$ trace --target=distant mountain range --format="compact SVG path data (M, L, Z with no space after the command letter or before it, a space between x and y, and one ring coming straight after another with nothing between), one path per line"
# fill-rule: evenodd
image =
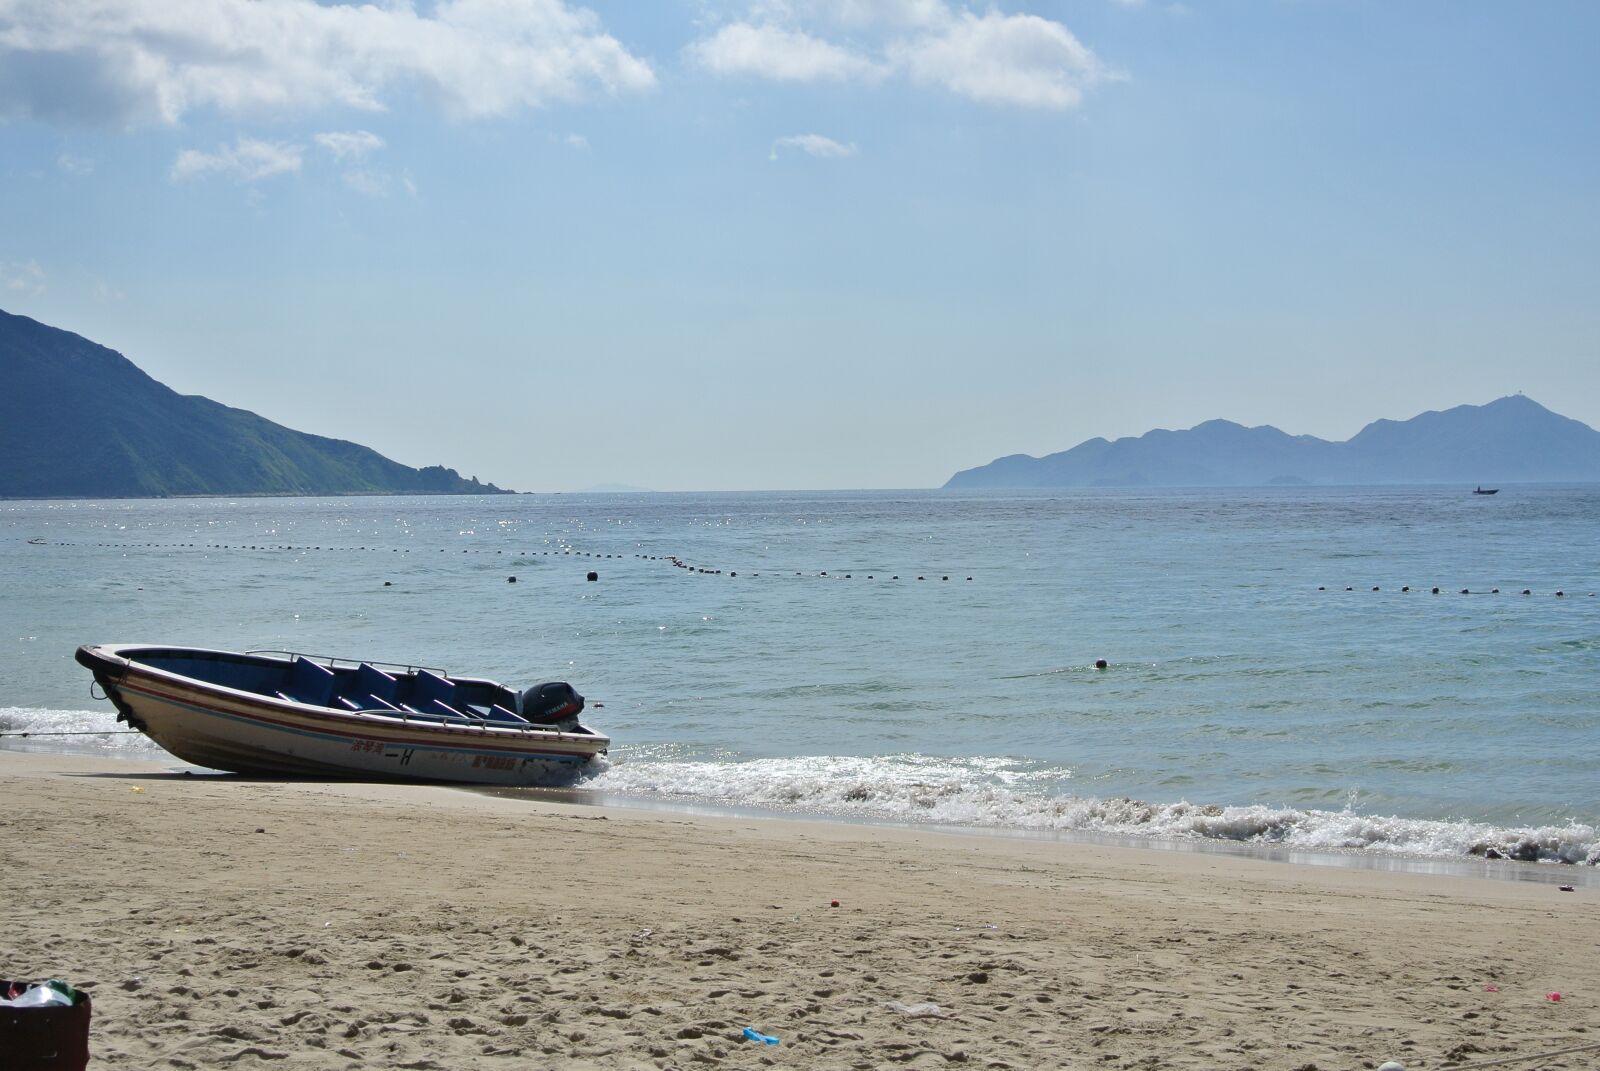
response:
M1212 420L1183 431L1154 430L1136 438L1090 439L1069 450L1040 457L1013 455L956 474L944 485L946 489L1096 487L1232 486L1314 484L1453 483L1491 486L1501 483L1600 481L1600 432L1517 394L1481 406L1463 405L1444 411L1429 411L1405 421L1377 420L1346 442L1332 442L1310 436L1291 436L1271 426L1249 428L1224 420Z
M473 494L508 493L442 466L413 469L351 442L293 431L248 411L231 408L200 396L182 396L147 375L119 353L62 330L0 310L0 497L153 497L199 495Z

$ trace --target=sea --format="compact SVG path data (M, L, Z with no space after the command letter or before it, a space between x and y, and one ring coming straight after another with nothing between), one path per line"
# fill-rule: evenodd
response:
M567 679L589 700L585 720L614 738L608 756L563 791L570 797L649 807L817 817L1425 867L1432 863L1596 875L1600 842L1600 487L1506 487L1492 497L1455 487L1211 489L959 493L938 491L682 493L0 502L1 746L174 760L140 735L80 735L123 729L72 656L80 643L141 642L303 653L424 665L517 685Z

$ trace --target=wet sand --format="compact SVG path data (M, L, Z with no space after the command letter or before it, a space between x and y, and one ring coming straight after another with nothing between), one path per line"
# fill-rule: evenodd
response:
M1509 1068L1576 1069L1600 1065L1600 889L1305 866L1242 858L829 823L710 817L500 799L435 787L268 782L168 775L160 764L0 752L0 860L11 891L1 976L66 978L94 994L93 1067L458 1068L932 1067L1342 1069L1400 1060L1408 1069L1456 1067L1526 1056ZM744 1026L782 1039L776 1048L741 1039ZM896 1008L935 1003L939 1013L916 1017Z

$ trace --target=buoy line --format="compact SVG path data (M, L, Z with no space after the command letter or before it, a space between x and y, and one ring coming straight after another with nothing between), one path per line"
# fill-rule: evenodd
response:
M653 555L635 554L642 559L664 561L675 567L697 575L726 575L732 578L739 577L739 572L696 565L675 555ZM820 579L855 580L854 572L839 573L835 571L832 575L826 569L813 573L795 571L793 576ZM916 581L925 581L935 577L940 582L949 582L951 574L936 574L928 573L914 576ZM877 580L878 572L863 575L866 580ZM901 574L890 574L888 580L897 581L902 580ZM753 572L746 574L751 577L761 577L760 573ZM967 575L964 580L972 581L974 577Z
M125 551L144 549L206 550L303 553L314 552L383 552L411 554L414 549L424 551L428 548L412 548L365 546L341 546L313 544L155 543L82 543L59 541L34 545L108 549ZM793 576L820 579L849 580L855 579L900 581L947 582L953 580L974 581L974 576L948 573L885 573L878 571L857 575L857 571L845 572L821 570L816 572L795 571ZM528 558L546 556L587 558L593 560L624 560L629 555L581 550L568 544L544 550L461 548L461 554L510 556ZM676 555L654 555L636 552L630 556L639 560L664 562L697 575L740 577L739 572L694 564ZM745 576L754 578L763 576L758 572L746 572ZM439 547L437 553L447 553L453 548ZM769 576L785 575L770 572Z
M410 554L416 548L306 544L126 543L84 543L27 539L29 545L127 550L147 549L214 550L305 553L310 552L384 552ZM545 550L462 548L461 554L523 557L558 556L586 557L595 560L624 560L629 555L578 550L569 544ZM821 570L814 573L795 571L794 576L836 580L877 579L949 582L955 575L946 573L903 574L895 573L883 577L880 570L857 576L855 571L842 573ZM664 562L697 575L740 576L738 571L696 565L676 555L654 555L635 552L633 559ZM1360 590L1375 593L1383 592L1445 594L1447 589L1436 585L1423 589L1406 585L1386 589L1381 585L1361 585ZM1453 592L1462 595L1501 595L1501 588L1475 589L1463 587ZM1527 597L1544 593L1525 588L1513 593ZM1562 588L1549 593L1558 599L1570 595ZM1343 592L1357 592L1357 585L1342 585ZM1332 590L1328 585L1318 585L1317 592ZM760 572L748 572L747 577L761 577ZM1594 598L1597 592L1585 592L1583 597ZM970 583L975 577L967 575L960 578ZM437 553L446 553L452 548L440 547Z
M1501 595L1501 589L1497 587L1486 589L1471 589L1464 586L1455 592L1461 595ZM1414 589L1409 585L1404 585L1396 589L1390 589L1403 594L1411 593L1415 590L1420 593L1423 589ZM1446 590L1438 586L1431 586L1426 592L1432 595L1442 595ZM1515 593L1521 596L1530 596L1538 593L1529 588L1525 588ZM1556 589L1551 594L1557 598L1566 598L1568 593L1563 589ZM1381 585L1375 585L1370 588L1370 593L1380 593L1383 589ZM1353 585L1347 585L1343 587L1343 592L1354 592L1358 588ZM1327 585L1319 585L1316 590L1320 592L1330 590ZM1585 597L1596 597L1596 592L1587 592Z

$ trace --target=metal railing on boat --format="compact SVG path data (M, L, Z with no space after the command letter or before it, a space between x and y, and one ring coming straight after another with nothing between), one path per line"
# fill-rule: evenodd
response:
M365 664L377 668L396 669L411 673L421 669L449 679L450 674L444 669L434 666L401 663L370 659L358 659L278 649L259 649L246 651L245 655L258 656L282 656L290 658L303 658L309 661L325 664L331 669L341 664L356 667Z

